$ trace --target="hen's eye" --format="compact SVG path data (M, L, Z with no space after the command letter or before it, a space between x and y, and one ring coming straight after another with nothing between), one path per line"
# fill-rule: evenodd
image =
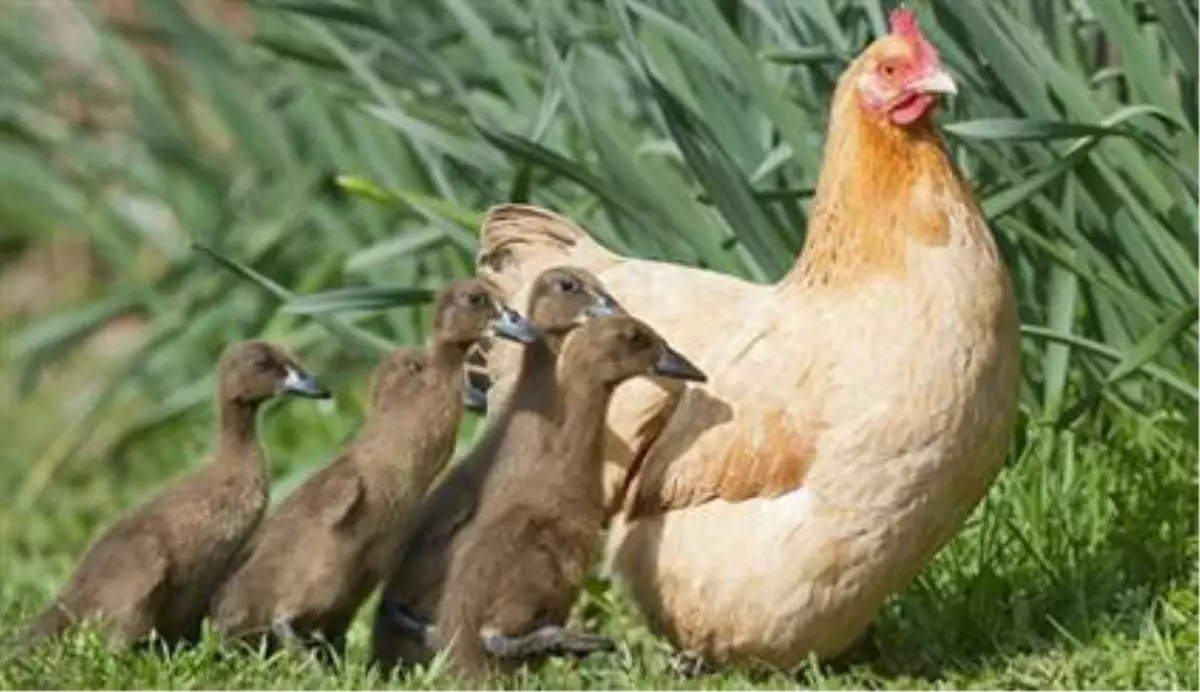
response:
M896 69L892 64L886 64L881 67L882 74L886 77L890 77L894 76Z

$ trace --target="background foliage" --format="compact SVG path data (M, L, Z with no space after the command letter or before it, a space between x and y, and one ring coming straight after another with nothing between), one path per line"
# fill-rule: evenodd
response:
M423 339L427 292L471 270L478 224L486 207L504 200L529 200L565 213L619 252L696 264L764 281L783 274L799 249L822 150L829 98L840 70L884 25L892 3L875 0L428 0L304 0L122 3L22 3L0 29L0 274L4 423L2 541L16 559L2 568L5 622L16 622L44 602L94 530L203 451L210 421L211 363L228 340L261 333L290 343L340 394L334 408L293 405L270 416L267 432L281 491L296 482L354 430L363 374L381 346ZM1017 283L1025 332L1023 419L1010 468L964 535L885 613L869 675L924 675L962 686L990 671L1007 685L1196 686L1197 12L1195 0L940 0L911 3L961 88L942 115L953 154L974 182ZM91 668L60 662L61 674L104 685ZM628 613L600 619L636 642ZM285 306L293 297L344 288L307 305ZM600 685L637 684L584 668ZM601 590L595 608L622 608ZM193 242L237 263L233 272Z

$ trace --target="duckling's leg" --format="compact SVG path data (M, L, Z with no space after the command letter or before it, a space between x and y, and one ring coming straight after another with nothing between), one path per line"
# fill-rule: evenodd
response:
M333 638L330 642L331 650L335 655L338 663L344 662L345 658L347 643L347 639L346 634L343 633Z
M145 639L153 630L153 614L145 608L133 607L108 620L108 643L115 648L129 648Z
M345 656L346 642L345 634L337 635L327 639L322 637L316 643L313 653L315 659L323 665L332 668L338 668L343 664Z
M303 641L295 631L290 621L285 618L277 618L272 622L271 629L272 633L279 644L291 650L300 651L306 650Z
M607 637L596 634L574 632L558 626L545 626L529 634L512 636L502 634L494 630L484 629L480 634L484 646L492 656L503 659L519 659L543 656L566 656L585 657L592 653L615 650L615 643Z

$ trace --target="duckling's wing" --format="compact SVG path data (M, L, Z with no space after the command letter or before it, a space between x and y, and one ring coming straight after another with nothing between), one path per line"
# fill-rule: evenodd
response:
M165 552L150 527L124 522L92 546L81 561L69 584L54 606L47 610L34 625L35 639L57 634L81 619L102 617L116 645L127 645L149 634L166 591L169 565Z
M346 474L330 475L323 484L322 493L321 515L327 524L336 530L346 530L356 523L365 509L365 487L360 474Z

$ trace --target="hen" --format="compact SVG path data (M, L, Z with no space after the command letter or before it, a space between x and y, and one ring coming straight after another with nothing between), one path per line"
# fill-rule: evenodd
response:
M609 558L652 627L679 647L712 661L756 661L787 669L801 664L810 652L826 658L845 651L860 637L886 597L906 585L961 526L1003 464L1014 426L1019 375L1018 319L1010 279L969 184L958 173L931 118L939 93L955 93L955 85L908 9L891 15L891 32L874 41L842 74L833 97L827 142L805 246L791 271L775 285L761 285L693 268L617 256L597 244L579 226L541 209L506 204L491 211L484 225L476 269L518 305L532 279L546 267L567 264L591 268L626 310L649 323L710 375L708 384L683 389L643 378L621 386L611 403L605 454L610 507L617 511L609 536ZM487 357L492 402L504 398L517 360L512 348L497 343Z

